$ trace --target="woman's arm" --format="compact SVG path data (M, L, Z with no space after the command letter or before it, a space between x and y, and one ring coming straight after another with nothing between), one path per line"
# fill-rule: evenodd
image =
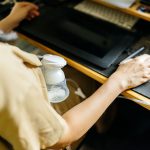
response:
M128 89L139 85L149 80L150 78L150 56L148 55L143 55L141 56L136 58L127 62L128 63L122 63L114 74L112 74L110 78L92 95L84 101L71 109L63 115L64 121L66 124L66 129L64 134L59 142L53 147L60 147L65 146L80 138L82 136L88 131L99 118L107 108L115 99L119 94Z
M7 33L8 32L9 32L19 25L22 20L26 18L30 20L31 19L39 15L38 7L35 4L27 2L17 2L14 6L12 10L8 16L2 20L0 22L0 28L2 31Z

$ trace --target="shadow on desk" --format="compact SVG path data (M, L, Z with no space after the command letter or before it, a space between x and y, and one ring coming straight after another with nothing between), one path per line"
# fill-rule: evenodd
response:
M114 103L117 107L117 111L116 116L110 128L105 133L99 134L94 126L89 132L87 136L84 141L78 149L79 150L148 150L150 147L149 138L150 140L150 111L147 110L141 107L130 101L119 99L117 99ZM107 116L108 121L109 120L109 116Z

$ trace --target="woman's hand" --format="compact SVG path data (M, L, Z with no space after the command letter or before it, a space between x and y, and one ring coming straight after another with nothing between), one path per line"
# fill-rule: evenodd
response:
M0 29L4 31L4 32L8 32L10 31L19 25L19 24L23 19L27 19L30 20L36 17L37 16L39 16L38 6L35 5L35 4L28 2L17 2L14 6L12 10L8 16L1 21L0 22Z
M150 55L146 54L139 56L133 59L131 59L125 62L122 62L116 71L110 78L115 78L116 82L120 82L121 87L123 91L128 89L131 88L138 86L149 80L150 80Z
M9 15L9 17L13 17L11 19L15 20L15 21L18 25L24 18L25 20L25 18L30 20L31 19L37 17L35 16L39 16L38 6L35 5L35 4L28 2L19 2L17 3L16 3Z

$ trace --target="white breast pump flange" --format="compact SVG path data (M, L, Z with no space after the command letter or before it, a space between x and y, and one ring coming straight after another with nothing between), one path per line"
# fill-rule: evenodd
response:
M43 74L44 75L47 86L48 92L48 97L49 101L53 103L57 103L63 101L68 97L69 93L69 91L67 85L66 86L66 81L64 73L61 68L62 68L67 64L65 60L61 57L54 55L46 54L45 56L44 54L42 61L41 59L42 64L42 68Z

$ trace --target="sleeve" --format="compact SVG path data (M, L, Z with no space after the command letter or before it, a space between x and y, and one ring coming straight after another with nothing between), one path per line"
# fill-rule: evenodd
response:
M13 31L6 33L4 33L1 29L0 31L0 41L5 42L15 41L18 37L17 33Z
M65 123L63 119L56 112L51 106L48 102L47 99L46 87L42 73L39 67L40 63L36 57L30 54L23 52L17 48L9 45L1 44L0 63L0 67L1 71L0 76L0 130L0 136L7 140L7 141L13 145L14 150L38 150L41 148L43 149L47 147L50 147L59 141L64 132L65 127Z

